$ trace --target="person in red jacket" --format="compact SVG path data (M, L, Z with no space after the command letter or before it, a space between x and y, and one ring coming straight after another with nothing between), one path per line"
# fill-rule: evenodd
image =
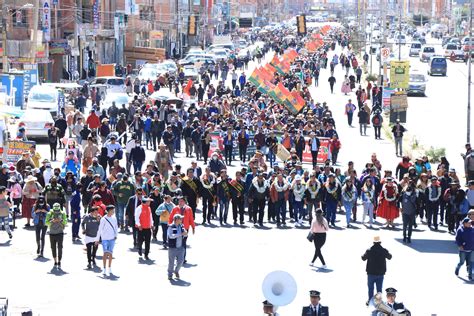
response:
M94 110L91 110L89 115L86 120L86 122L89 128L93 133L97 131L101 124L100 119L97 115Z
M135 225L138 230L138 251L140 258L142 255L142 245L145 241L145 251L144 249L145 260L150 260L148 256L150 249L151 233L153 225L153 219L151 211L150 202L153 200L144 196L142 199L142 204L137 207L135 211Z
M184 216L183 220L182 222L187 232L188 230L189 233L189 227L193 228L192 229L192 232L194 235L195 231L195 225L193 213L191 207L190 207L186 204L186 200L184 196L179 196L177 197L178 201L178 206L174 207L169 217L169 223L167 224L171 225L172 224L174 215L177 214ZM184 259L185 257L184 263L186 263L186 248L187 240L188 236L184 237L183 238L183 246L185 250Z

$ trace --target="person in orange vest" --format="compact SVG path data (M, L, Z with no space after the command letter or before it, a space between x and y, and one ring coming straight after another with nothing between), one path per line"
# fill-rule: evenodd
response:
M138 230L138 252L141 259L142 255L142 247L144 241L145 243L145 248L144 250L145 260L150 260L148 256L150 249L151 235L153 224L153 220L150 205L151 199L147 197L142 197L142 204L137 207L135 211L135 224Z
M187 232L191 226L192 230L192 233L195 234L195 224L192 209L186 204L186 200L184 196L179 196L176 198L178 201L178 206L174 207L170 215L168 223L170 226L173 222L174 214L179 214L183 216L183 220L182 222ZM183 238L183 246L185 250L184 257L184 263L186 263L186 247L188 235Z

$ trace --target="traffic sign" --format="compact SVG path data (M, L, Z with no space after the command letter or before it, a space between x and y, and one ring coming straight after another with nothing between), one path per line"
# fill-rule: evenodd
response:
M381 54L383 59L389 58L388 57L390 53L390 49L388 48L381 48Z

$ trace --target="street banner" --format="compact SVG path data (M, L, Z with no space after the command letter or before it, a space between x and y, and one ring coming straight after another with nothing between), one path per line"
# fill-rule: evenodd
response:
M281 144L278 144L277 147L276 157L283 161L284 161L288 160L291 156L290 152Z
M209 157L218 149L222 152L224 149L223 140L221 136L217 133L211 133L210 136L211 139L210 144L208 156Z
M9 140L6 144L6 149L3 153L3 160L2 158L3 163L12 163L16 164L22 157L23 152L28 151L29 151L31 146L36 144L36 142L34 141Z
M42 7L41 11L42 17L42 25L44 37L44 39L46 42L50 41L51 35L50 37L51 31L51 1L49 0L43 0L42 3Z
M390 110L391 96L394 92L395 94L395 89L391 88L383 88L382 95L382 108L384 112L388 112Z
M392 88L407 89L409 85L409 61L391 61L390 64L390 87Z
M395 93L391 95L390 102L390 110L394 112L404 111L408 108L407 95L408 94L402 93Z
M100 0L93 0L93 28L96 30L100 28L100 11L101 7Z

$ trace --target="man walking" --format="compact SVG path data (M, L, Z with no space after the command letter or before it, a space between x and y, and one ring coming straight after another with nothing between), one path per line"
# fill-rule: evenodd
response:
M168 280L172 280L173 272L178 280L180 278L179 271L182 266L184 262L185 249L186 245L184 239L187 238L188 233L183 224L182 225L183 216L179 214L175 214L173 217L173 223L168 227L167 236L169 249L168 252ZM176 267L175 265L175 261L177 261Z
M333 94L333 92L334 84L336 83L336 79L333 75L332 73L331 75L328 79L328 81L330 85L331 94Z
M172 211L169 218L169 224L172 224L174 219L174 214L178 214L182 216L182 222L186 231L189 231L190 226L194 235L195 232L195 225L193 213L191 207L187 206L185 198L182 196L178 196L178 205ZM187 234L183 236L183 242L182 240L184 251L184 263L186 263L186 248L188 235Z
M145 241L145 250L144 254L145 256L145 260L149 260L148 256L150 249L151 233L151 229L153 226L153 220L150 206L150 202L152 199L143 196L142 200L142 204L137 207L135 211L135 224L138 230L138 253L141 258L142 254L142 246Z
M464 218L462 223L457 230L456 235L456 242L459 248L459 262L456 267L455 274L458 275L460 269L465 261L467 266L468 276L469 280L472 280L472 269L473 271L472 262L472 252L474 248L474 233L471 222L470 218Z
M392 128L392 132L394 137L397 157L399 156L403 156L402 145L403 139L403 135L406 130L400 123L400 119L396 119L396 123Z
M417 207L417 200L418 194L413 185L414 184L409 184L406 188L402 193L401 198L402 215L403 225L403 242L411 243L411 237L413 226L415 222L416 211Z
M382 292L383 282L384 276L386 272L386 259L391 259L392 255L386 249L381 246L381 241L379 236L375 236L372 247L368 249L362 257L363 262L367 260L366 270L368 278L368 301L366 302L366 306L374 295L374 283L376 286L377 293Z
M383 118L380 111L378 110L377 109L374 113L374 114L372 117L372 124L374 128L374 133L375 139L381 139L381 129L383 121Z
M347 116L348 124L351 128L352 127L352 123L354 111L356 110L356 108L354 104L353 105L350 98L348 101L348 102L345 107L345 113Z

